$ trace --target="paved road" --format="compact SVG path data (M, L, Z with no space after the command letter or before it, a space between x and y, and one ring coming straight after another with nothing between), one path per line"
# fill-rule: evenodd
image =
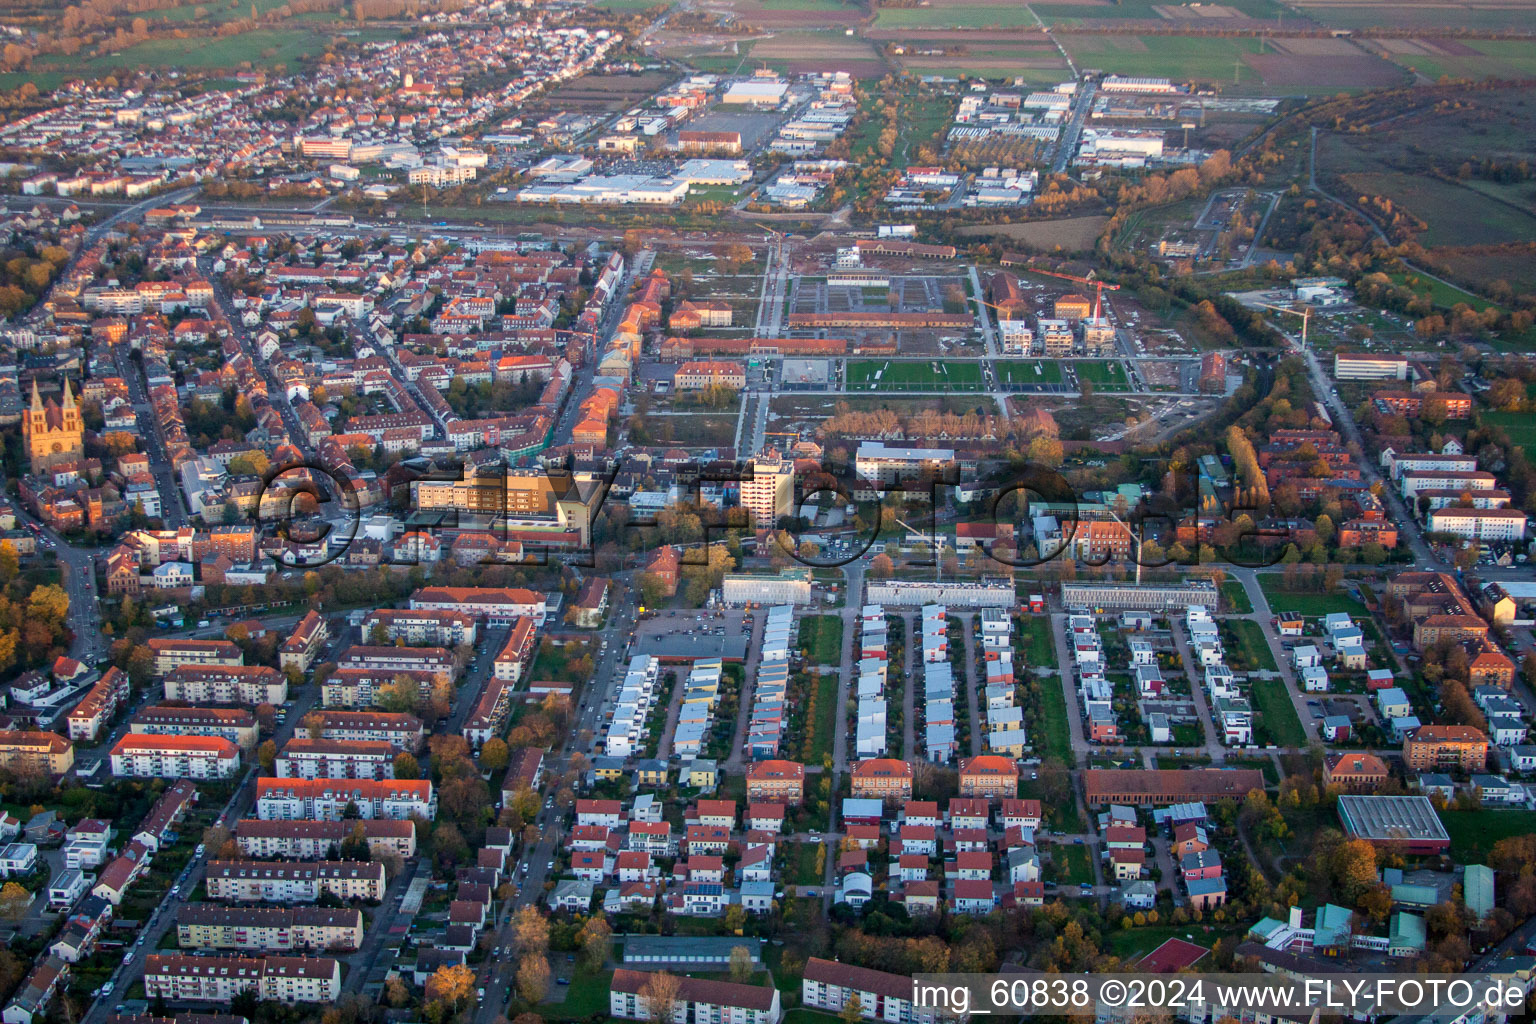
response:
M167 933L174 928L176 909L190 897L202 880L211 851L205 851L202 856L193 855L179 877L174 891L167 894L144 929L145 939L131 962L119 965L112 976L114 992L94 1002L79 1024L102 1024L131 987L142 978L146 953L155 952ZM293 735L301 720L318 702L320 687L310 684L292 690L287 715L271 736L280 749ZM253 813L258 772L253 766L245 771L239 786L221 810L218 820L227 826ZM316 660L331 660L344 645L354 642L355 630L332 623L335 635ZM388 929L393 914L385 910L375 917L372 929L383 935ZM352 974L367 973L360 968L368 946L366 937L364 951L344 957L352 966Z

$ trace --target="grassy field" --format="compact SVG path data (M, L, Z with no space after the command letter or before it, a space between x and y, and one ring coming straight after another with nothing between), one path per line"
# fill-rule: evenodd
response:
M1039 685L1042 693L1040 719L1031 723L1033 739L1037 753L1044 759L1053 759L1070 766L1074 760L1072 751L1066 700L1060 679L1053 676L1041 680Z
M1536 414L1509 412L1489 411L1481 414L1482 423L1503 429L1509 436L1511 443L1528 451L1536 449Z
M1045 360L1013 360L999 361L995 364L1000 380L1010 384L1057 384L1061 382L1062 376L1060 363L1054 360Z
M1236 635L1239 647L1248 664L1252 665L1261 671L1278 671L1274 656L1259 624L1251 619L1226 620Z
M1241 937L1247 926L1239 922L1213 925L1203 924L1172 925L1168 924L1152 925L1125 930L1116 929L1107 931L1105 937L1108 952L1125 959L1145 954L1171 938L1185 939L1207 947L1213 946L1219 938L1231 936Z
M1456 183L1426 176L1391 172L1357 172L1344 175L1344 180L1355 194L1363 196L1384 196L1427 224L1427 229L1417 237L1424 246L1445 246L1494 245L1528 240L1536 236L1536 216Z
M957 233L964 237L982 237L999 236L1044 250L1083 251L1092 249L1110 218L1103 216L1078 217L1007 224L993 224L970 225L958 229Z
M1022 621L1021 635L1025 642L1024 657L1026 666L1037 671L1056 671L1058 667L1050 620L1043 616L1031 616Z
M1086 845L1064 844L1057 843L1053 846L1051 855L1055 874L1055 880L1060 884L1094 883L1094 875L1089 849Z
M812 736L806 759L808 763L818 764L833 751L834 735L838 711L837 702L838 679L835 672L821 673L814 678L816 693L815 719L812 723Z
M982 379L979 363L970 362L862 360L849 362L847 366L847 383L850 388L866 388L870 390L979 390Z
M175 39L154 39L102 56L51 57L34 62L43 74L76 75L103 75L115 69L147 66L199 70L236 69L243 61L259 67L273 67L281 63L291 69L302 58L315 56L325 50L327 35L308 29L261 29L221 38ZM359 38L375 39L393 38L393 33L379 30L359 34Z
M1288 747L1303 747L1306 742L1306 736L1283 680L1277 679L1253 680L1250 687L1254 709L1261 716L1255 730L1256 740Z
M1281 589L1282 577L1277 573L1260 573L1257 578L1273 613L1294 613L1309 617L1317 617L1336 612L1345 612L1353 615L1365 615L1366 608L1349 593L1342 592L1334 594L1288 592Z
M593 972L578 967L570 986L566 988L566 996L563 1002L542 1008L543 1014L556 1019L585 1019L596 1014L605 1016L609 1003L608 993L611 987L613 970Z
M840 663L843 626L841 617L830 615L802 618L799 628L799 642L801 649L808 650L811 662L824 665L835 666Z
M1130 388L1123 365L1117 361L1080 361L1073 364L1079 380L1089 382L1097 388L1109 390L1118 390Z
M1478 863L1487 857L1494 844L1503 839L1528 834L1536 830L1536 811L1494 810L1454 811L1446 810L1438 813L1451 840L1450 853L1460 863Z
M1222 582L1220 589L1229 609L1235 614L1250 614L1253 610L1252 604L1243 586L1239 581L1229 579Z

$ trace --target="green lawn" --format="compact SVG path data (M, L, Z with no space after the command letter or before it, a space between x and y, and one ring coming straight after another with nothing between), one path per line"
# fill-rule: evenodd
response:
M1348 593L1325 594L1312 592L1285 591L1281 589L1283 579L1280 573L1260 573L1258 578L1271 610L1274 614L1295 613L1307 617L1318 617L1337 612L1345 612L1353 616L1366 614L1366 609L1358 600Z
M1022 619L1021 638L1026 642L1023 654L1025 666L1035 670L1053 672L1058 669L1056 653L1050 618L1032 615Z
M1485 862L1494 844L1502 839L1529 834L1536 830L1536 811L1506 810L1484 810L1462 811L1445 810L1438 813L1451 841L1450 853L1455 860L1464 864Z
M1227 620L1227 624L1236 634L1239 647L1248 664L1259 670L1270 671L1279 671L1271 648L1264 635L1260 624L1250 619Z
M805 886L822 884L825 878L816 871L816 844L795 842L784 844L781 848L785 854L785 864L782 876L791 884Z
M566 997L562 1003L547 1005L541 1009L541 1015L549 1018L566 1019L583 1019L596 1015L606 1015L609 1007L609 993L613 970L593 972L578 968L572 979L571 985L566 988Z
M1416 274L1400 273L1389 275L1394 284L1409 286L1416 294L1425 295L1437 306L1448 310L1459 304L1464 303L1478 312L1497 304L1438 279L1426 278Z
M1052 857L1055 879L1058 883L1074 885L1094 882L1094 875L1089 848L1085 845L1065 844L1057 843L1052 848Z
M974 361L970 362L872 360L850 361L847 367L847 383L849 387L881 391L898 390L979 390L982 379L980 365Z
M1053 759L1071 767L1074 761L1071 745L1066 699L1062 687L1071 683L1065 683L1057 676L1043 678L1039 682L1041 694L1041 714L1038 720L1031 722L1033 742L1037 753L1044 759Z
M798 640L800 648L809 652L810 662L823 665L836 666L840 664L841 658L843 623L841 617L830 615L822 615L803 618L799 626Z
M1255 741L1268 742L1285 747L1303 747L1306 742L1306 735L1283 680L1277 679L1252 680L1250 688L1254 709L1261 718L1255 728Z
M1105 361L1079 360L1073 364L1080 382L1087 382L1099 390L1116 391L1127 390L1131 387L1126 377L1123 364L1117 361Z
M813 730L810 744L806 757L807 763L820 764L824 757L832 753L837 712L837 697L838 681L836 672L827 672L813 678L816 689L815 719L811 724Z
M1253 605L1240 581L1228 579L1221 584L1221 594L1225 599L1230 611L1236 614L1250 614L1253 610Z
M1062 379L1061 364L1055 360L1000 360L995 364L1000 381L1011 384L1060 384Z

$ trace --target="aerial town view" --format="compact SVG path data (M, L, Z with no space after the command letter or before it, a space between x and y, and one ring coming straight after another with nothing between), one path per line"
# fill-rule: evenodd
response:
M1536 296L1536 0L0 0L0 1024L955 1024L984 1014L1156 1024L1505 1023L1536 993ZM1249 1004L1240 991L1152 1003L1020 1001L1048 979L1216 979L1280 985L1405 976L1496 979L1476 997ZM928 977L998 980L1012 1002L978 1006Z

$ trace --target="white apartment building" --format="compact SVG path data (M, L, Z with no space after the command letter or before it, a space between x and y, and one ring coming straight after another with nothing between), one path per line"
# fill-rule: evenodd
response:
M122 737L112 749L110 757L112 774L118 777L160 778L227 779L237 774L241 766L239 746L230 740L212 736L167 736L130 733Z
M1445 507L1429 512L1428 529L1432 532L1448 533L1471 540L1484 541L1517 541L1524 537L1528 517L1521 510L1505 508L1490 509Z

